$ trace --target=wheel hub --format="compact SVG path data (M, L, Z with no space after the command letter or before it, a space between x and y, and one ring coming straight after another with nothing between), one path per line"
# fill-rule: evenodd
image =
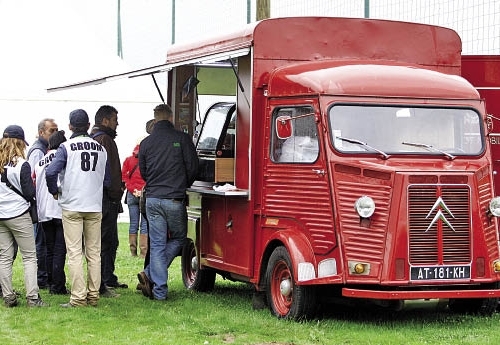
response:
M281 281L280 286L280 293L284 296L286 297L290 295L292 290L292 285L290 279L285 279Z
M197 258L195 255L191 260L191 268L194 272L195 271L198 269L198 263Z

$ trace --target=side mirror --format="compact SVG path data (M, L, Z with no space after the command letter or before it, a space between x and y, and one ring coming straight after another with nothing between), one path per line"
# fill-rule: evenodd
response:
M275 126L276 130L277 137L280 139L287 139L291 137L293 132L293 128L292 119L290 116L286 115L287 116L279 116L276 120Z

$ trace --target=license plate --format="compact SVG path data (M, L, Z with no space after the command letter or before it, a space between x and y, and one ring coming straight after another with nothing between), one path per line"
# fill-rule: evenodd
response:
M411 267L411 280L447 280L466 279L470 279L470 266L462 265L456 266L437 266L415 267Z

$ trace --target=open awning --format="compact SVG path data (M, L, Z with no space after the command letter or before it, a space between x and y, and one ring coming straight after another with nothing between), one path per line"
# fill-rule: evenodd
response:
M216 63L218 62L225 61L249 54L250 48L246 46L245 48L237 49L232 51L219 53L191 59L144 68L127 72L115 74L98 78L55 87L47 88L47 92L54 92L77 88L91 86L125 78L133 78L150 75L154 78L155 74L166 72L178 66L194 64L194 65L220 67L222 65Z

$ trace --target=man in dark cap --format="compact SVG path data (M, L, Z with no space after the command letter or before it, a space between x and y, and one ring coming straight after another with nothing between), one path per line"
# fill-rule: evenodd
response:
M73 133L69 140L60 144L51 163L46 170L46 180L49 193L58 200L62 210L63 231L66 245L71 285L71 296L69 302L61 305L66 308L82 306L97 306L99 298L99 288L101 284L101 230L103 186L109 187L109 178L106 167L107 163L107 154L105 149L88 135L89 121L87 113L80 108L71 112L69 117L70 121L69 128ZM82 252L83 242L85 246L85 255L88 273L86 279L83 271L82 258ZM58 186L58 176L62 185Z

